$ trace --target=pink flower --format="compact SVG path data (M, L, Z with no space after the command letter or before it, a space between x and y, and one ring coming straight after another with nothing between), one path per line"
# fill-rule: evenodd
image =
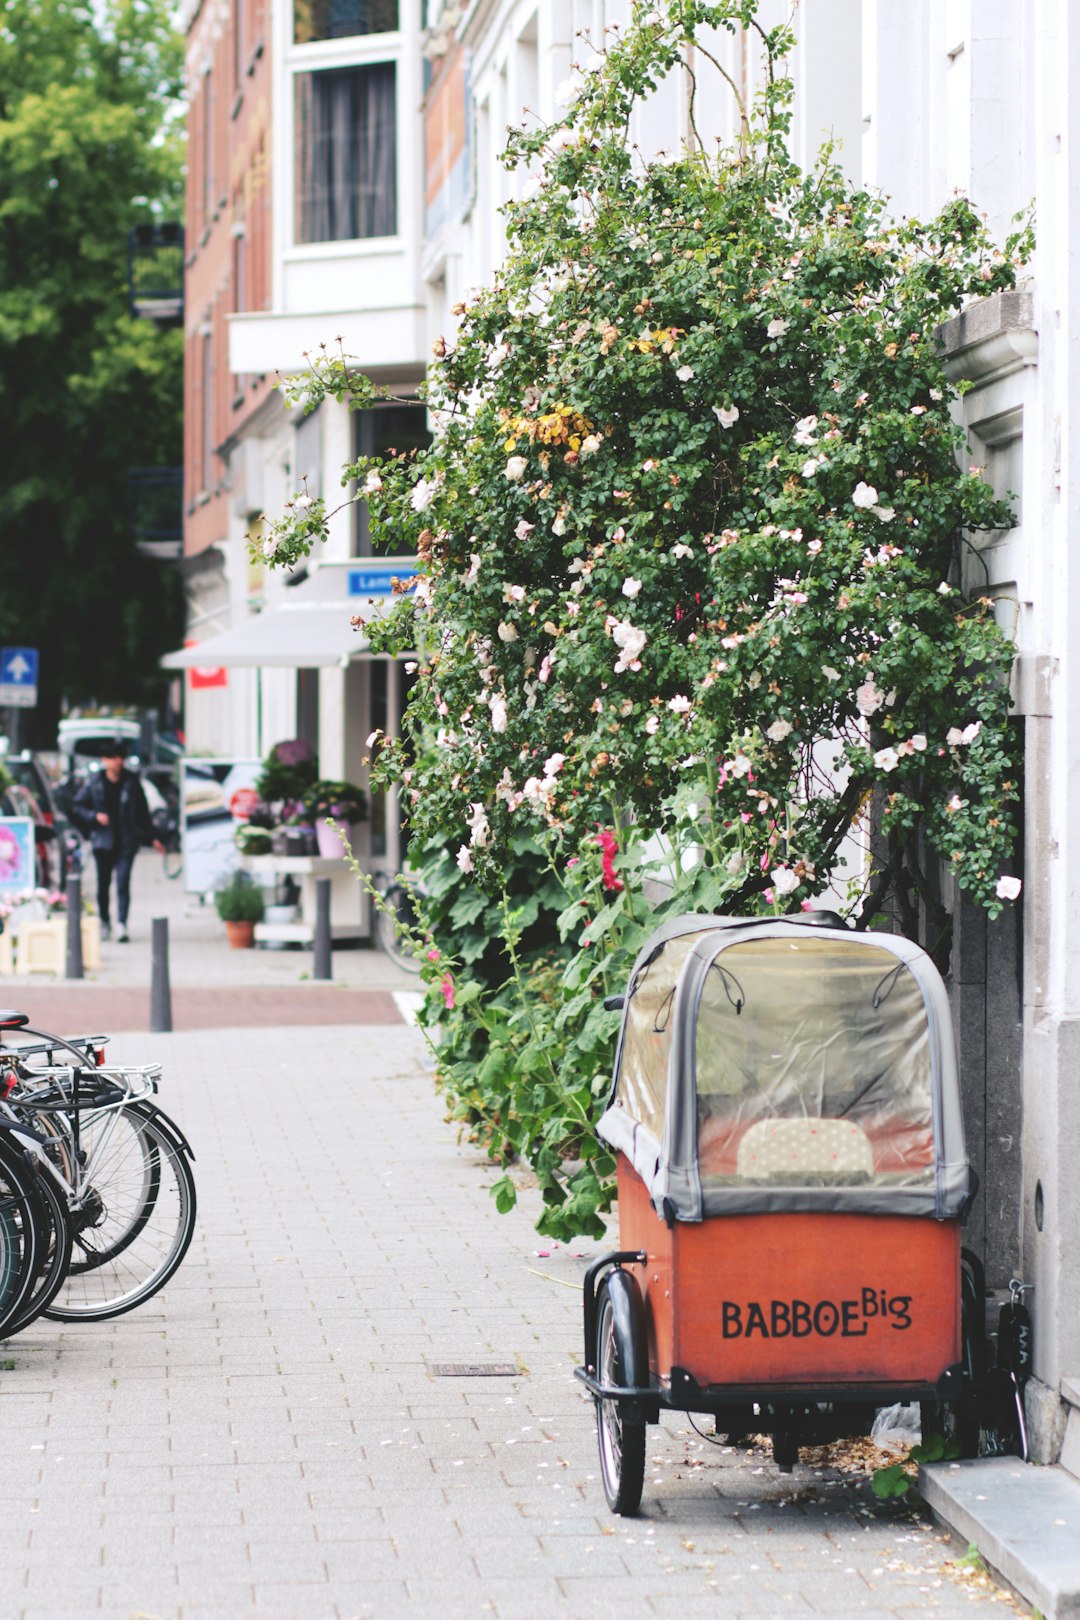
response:
M770 905L774 903L775 897L773 889L770 886L764 889L763 893L765 901Z
M427 951L426 956L428 960L433 962L439 960L440 954L439 949L432 948Z
M612 831L604 829L598 834L596 841L602 851L602 886L609 891L617 892L623 889L624 885L617 875L614 864L614 857L619 847Z
M441 980L440 988L445 1004L446 1010L453 1010L455 1002L455 994L453 981L448 975Z

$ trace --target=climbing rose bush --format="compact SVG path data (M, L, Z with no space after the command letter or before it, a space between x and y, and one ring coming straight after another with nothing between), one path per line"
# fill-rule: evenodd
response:
M374 539L417 558L393 616L365 627L376 649L417 652L406 739L373 738L375 777L401 786L416 838L448 846L460 878L496 895L514 835L527 830L558 866L588 855L604 905L619 907L602 943L584 927L567 929L564 951L619 951L618 918L648 915L635 859L616 869L615 847L653 833L695 863L685 905L742 913L798 910L835 882L865 924L893 893L904 916L930 887L925 856L939 856L958 884L993 917L1020 891L1010 871L1020 777L1008 701L1014 605L962 592L960 562L968 536L1009 526L1012 513L971 460L936 331L971 298L1011 287L1033 240L1026 223L998 247L963 197L930 221L896 221L884 197L849 186L829 148L809 173L788 160L791 83L782 70L792 31L760 29L751 0L674 0L635 9L632 27L610 32L567 86L567 114L552 127L512 135L504 161L517 173L518 199L505 209L509 251L498 277L456 310L459 326L436 342L427 395L437 433L430 449L345 469L370 511ZM765 56L764 92L740 113L738 146L643 158L626 137L635 106L695 48L695 96L739 93L708 73L712 29L748 28ZM321 352L291 394L311 406L330 394L364 407L381 395L343 356ZM303 495L263 544L275 565L296 563L326 531L326 508ZM558 1018L561 993L545 983L546 1004Z

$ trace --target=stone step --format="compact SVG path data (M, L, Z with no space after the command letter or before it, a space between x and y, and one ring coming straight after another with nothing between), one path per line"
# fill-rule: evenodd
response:
M1059 1465L1080 1482L1080 1379L1064 1378L1061 1384L1062 1397L1068 1408L1068 1415L1064 1440Z
M992 1572L1001 1577L1048 1620L1080 1620L1080 1481L1060 1466L1042 1467L1024 1463L1018 1458L987 1458L923 1466L919 1477L920 1491L938 1518L963 1541L974 1545Z

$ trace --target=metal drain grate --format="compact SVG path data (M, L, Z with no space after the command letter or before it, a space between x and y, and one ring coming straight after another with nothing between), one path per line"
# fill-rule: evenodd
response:
M512 1362L492 1362L490 1363L451 1363L431 1364L428 1372L437 1377L516 1377L521 1375L521 1370L517 1364Z

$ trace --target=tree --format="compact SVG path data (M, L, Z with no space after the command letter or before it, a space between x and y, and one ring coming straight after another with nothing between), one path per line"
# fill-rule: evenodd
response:
M587 1156L588 1096L604 1088L614 1023L598 1004L656 922L643 883L657 859L676 889L669 907L747 914L796 910L837 880L866 927L890 893L910 910L912 892L930 892L927 850L994 916L1020 886L1008 871L1020 770L1010 723L1008 605L962 595L960 561L967 531L1008 527L1012 514L968 459L935 331L971 297L1010 286L1032 242L1027 226L997 248L965 198L927 222L893 220L884 197L848 185L830 150L806 173L787 156L791 87L781 70L791 30L758 28L753 0L672 0L645 8L575 82L572 108L556 127L512 136L506 160L532 177L506 211L510 250L497 281L461 310L457 337L438 343L428 396L441 431L424 454L353 468L381 531L414 542L418 572L394 618L367 631L376 646L423 649L410 706L411 740L381 743L377 768L405 790L415 834L456 850L458 870L496 894L518 841L531 830L565 889L563 961L522 962L516 916L503 907L512 978L491 997L452 957L465 912L448 890L447 856L432 865L433 890L451 929L435 936L431 972L454 1019L479 1023L488 1052L478 1082L463 1034L438 1048L443 1073L494 1142L505 1139L539 1166L553 1235L587 1227L606 1186L588 1165L560 1181L557 1158ZM709 55L706 26L756 28L767 66L758 104L740 107L743 136L735 150L642 160L625 139L631 108L695 46L698 67ZM266 543L275 561L294 561L325 531L326 511L302 497ZM328 391L364 404L372 392L343 356L321 356L293 394L314 403ZM840 863L853 838L868 846L874 802L884 855L853 868Z
M52 739L61 698L145 701L153 691L161 646L182 636L183 606L179 579L136 553L127 523L127 475L129 467L180 464L182 440L182 335L128 315L126 246L131 225L181 214L182 150L178 106L181 49L164 0L112 0L101 6L70 0L0 0L0 411L4 440L0 469L0 642L40 647L42 694L33 724L41 744Z

